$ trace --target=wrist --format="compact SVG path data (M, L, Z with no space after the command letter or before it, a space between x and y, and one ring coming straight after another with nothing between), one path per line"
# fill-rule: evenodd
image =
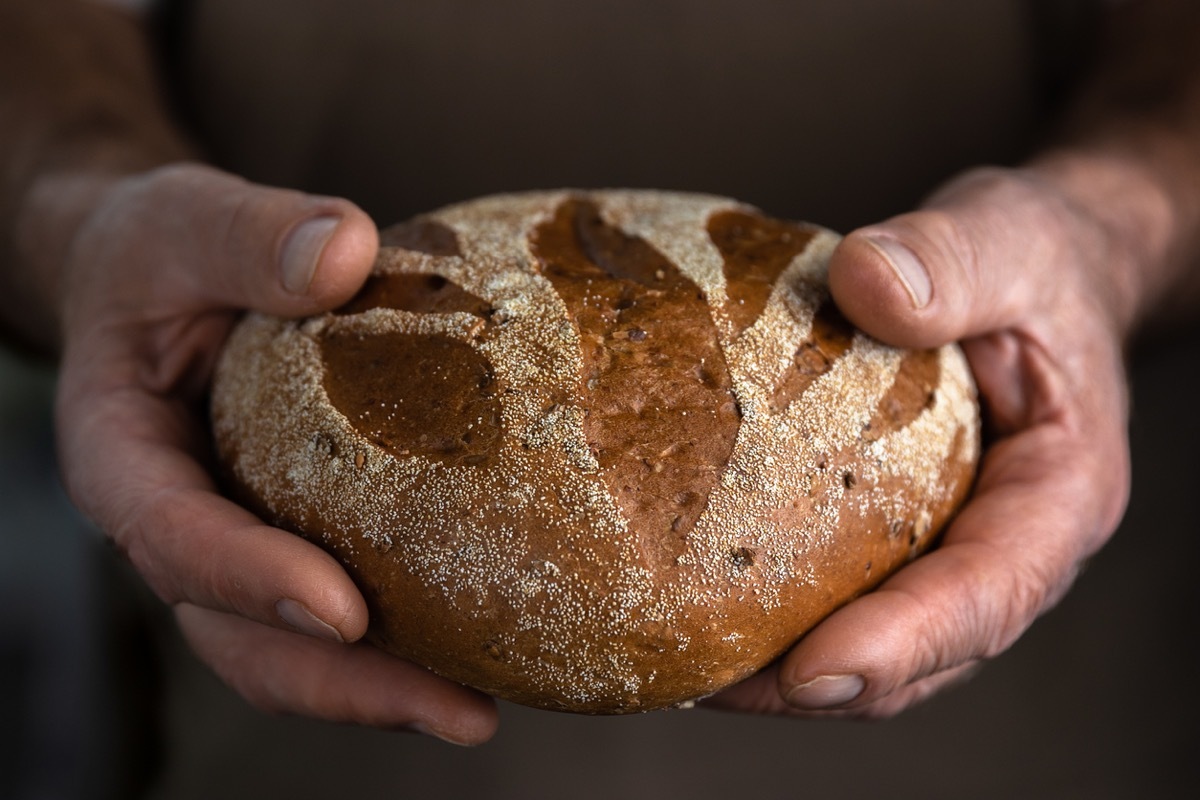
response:
M103 206L112 189L128 179L186 156L187 151L182 146L176 152L150 151L130 145L97 143L97 148L79 158L64 158L61 166L40 170L27 181L11 212L5 258L4 292L0 294L0 318L5 329L26 345L46 354L56 354L61 346L62 302L72 258L77 256L76 243L80 232Z
M1156 322L1200 300L1200 287L1192 284L1190 265L1200 253L1200 194L1192 187L1200 185L1200 164L1189 146L1161 134L1152 142L1148 133L1145 140L1131 136L1048 151L1025 166L1025 172L1057 194L1070 208L1097 243L1095 285L1121 336L1127 340L1148 324L1152 314Z
M105 192L127 173L106 169L41 173L30 181L11 220L6 289L0 301L0 315L7 329L25 344L45 353L57 353L61 344L62 300L66 269L78 232L86 220L101 203Z
M96 3L73 0L30 0L0 4L0 26L6 31L6 47L0 51L0 68L18 77L0 87L0 104L6 108L5 125L0 127L0 329L38 350L53 352L57 347L61 273L76 230L110 182L153 166L188 157L192 147L168 114L148 33L136 18Z

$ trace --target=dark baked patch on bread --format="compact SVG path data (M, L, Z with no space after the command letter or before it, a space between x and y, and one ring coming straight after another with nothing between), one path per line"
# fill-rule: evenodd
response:
M933 406L937 402L936 394L940 379L941 368L937 350L926 349L907 353L903 359L888 392L881 397L868 425L868 437L879 438L887 434L904 428L914 422L921 412Z
M422 456L453 465L484 465L495 457L502 426L496 378L489 362L470 346L443 336L396 333L365 337L353 333L329 335L321 340L322 359L326 367L323 385L330 402L368 442L398 457Z
M724 259L724 274L729 302L725 307L737 333L744 331L759 318L781 274L808 245L818 231L814 226L777 220L747 211L736 210L717 213L710 218L707 225L709 235Z
M682 543L706 506L709 495L728 462L741 421L716 327L701 289L650 244L605 223L593 202L569 200L558 207L552 218L533 229L530 251L564 303L581 340L582 367L580 393L589 409L583 420L584 435L599 464L601 476L635 529L648 532L645 539L658 545L647 550L660 558L674 558L683 550Z
M791 403L803 395L804 391L829 370L852 345L855 330L831 302L823 302L813 315L811 336L796 348L792 360L791 369L784 370L780 375L771 399L771 409L777 413L784 411Z

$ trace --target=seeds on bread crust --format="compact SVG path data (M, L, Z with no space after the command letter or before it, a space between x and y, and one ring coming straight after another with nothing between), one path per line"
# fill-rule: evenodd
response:
M371 638L382 647L484 691L528 705L589 713L620 713L674 705L717 691L763 667L831 611L887 576L929 545L969 490L978 456L978 412L967 364L956 347L909 352L889 348L854 330L829 301L824 272L837 235L813 225L781 222L725 198L660 192L610 191L503 195L452 206L387 231L374 275L354 302L335 312L296 322L251 315L233 333L218 368L213 391L213 430L235 494L267 519L328 548L356 580L372 608Z

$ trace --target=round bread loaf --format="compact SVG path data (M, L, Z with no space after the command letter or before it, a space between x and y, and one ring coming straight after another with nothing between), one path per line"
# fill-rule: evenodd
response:
M639 191L505 194L450 207L386 230L376 270L356 299L335 312L297 321L250 315L233 332L217 368L211 401L216 443L235 495L268 520L318 543L342 562L370 603L372 642L448 677L517 703L575 712L622 713L676 705L713 693L764 667L833 610L876 584L928 546L970 489L979 450L978 411L968 367L957 348L907 352L884 346L852 328L829 301L825 264L839 237L819 227L770 219L749 207L718 197Z

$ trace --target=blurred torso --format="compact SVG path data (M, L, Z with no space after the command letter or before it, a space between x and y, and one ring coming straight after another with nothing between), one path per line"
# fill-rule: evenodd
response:
M609 0L593 3L552 0L440 0L422 3L381 0L200 0L193 5L183 44L184 87L199 130L218 162L257 180L349 196L384 223L442 204L489 192L564 186L645 186L726 194L758 204L769 212L846 228L908 208L941 179L968 164L1013 161L1036 131L1043 45L1028 3L1015 0L922 0Z

